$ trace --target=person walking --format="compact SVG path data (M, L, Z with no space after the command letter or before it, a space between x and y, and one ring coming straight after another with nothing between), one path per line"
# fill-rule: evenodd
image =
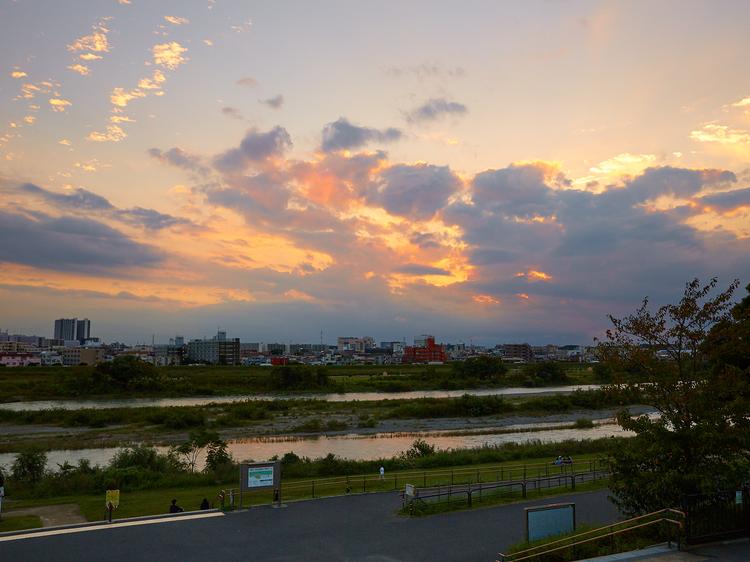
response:
M384 471L384 467L382 465L380 468L378 482L382 480L383 481L385 481Z

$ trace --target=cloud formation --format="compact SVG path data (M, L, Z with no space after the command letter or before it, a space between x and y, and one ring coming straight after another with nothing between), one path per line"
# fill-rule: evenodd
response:
M457 102L450 102L441 98L434 98L429 100L422 105L412 110L405 115L409 122L416 123L439 120L447 116L462 116L468 113L468 107Z
M226 173L231 173L240 171L250 164L259 164L271 158L279 158L292 146L291 137L283 127L278 126L267 132L263 133L254 128L248 131L245 137L241 142L238 149L231 149L216 157L212 165L220 171Z
M90 219L83 219L66 216L55 218L39 213L33 218L0 210L0 237L7 239L13 238L16 243L0 247L0 261L26 265L46 270L85 272L115 270L131 267L135 268L152 267L163 261L162 254L153 247L135 242L111 227Z
M349 150L361 148L371 142L387 143L399 140L402 136L402 132L395 128L388 128L384 130L378 130L373 128L363 127L359 127L352 124L345 118L341 117L337 121L328 124L323 128L321 149L325 152L332 152L340 150Z
M264 105L273 109L279 109L283 106L284 100L283 96L280 94L276 96L277 97L259 101Z

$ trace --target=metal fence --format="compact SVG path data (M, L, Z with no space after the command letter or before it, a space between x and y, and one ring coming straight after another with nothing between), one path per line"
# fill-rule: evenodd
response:
M750 534L750 495L747 487L735 490L729 490L706 494L684 495L683 500L683 510L686 516L686 542L690 545L737 537Z
M577 461L573 464L537 463L485 466L475 468L467 467L456 469L451 468L416 471L404 471L387 474L383 477L376 473L371 474L329 477L282 482L281 501L287 501L355 493L362 493L403 489L407 483L426 488L466 485L486 489L489 484L510 484L525 495L525 491L529 486L552 487L560 484L573 486L581 481L579 474L590 473L604 477L603 460L591 458ZM212 503L216 507L228 508L239 502L239 492L236 488L220 490ZM260 492L243 492L243 505L271 503L278 500L270 491ZM524 488L522 482L529 482Z
M481 476L477 482L457 485L446 484L425 488L415 488L413 496L404 495L404 505L409 508L410 515L419 510L435 503L450 503L458 501L467 503L470 508L476 497L481 501L483 494L493 497L504 496L508 497L518 493L524 500L527 496L527 492L562 487L570 487L571 491L575 491L575 485L594 481L608 477L607 473L601 469L578 473L570 472L546 477L505 481L495 481L483 482Z

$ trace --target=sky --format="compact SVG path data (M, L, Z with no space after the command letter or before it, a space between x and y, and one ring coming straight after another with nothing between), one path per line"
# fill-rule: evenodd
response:
M423 2L282 1L0 0L0 330L51 337L56 317L90 318L92 334L107 342L167 342L170 337L209 338L220 329L247 342L335 343L337 335L411 342L417 334L434 334L438 343L590 344L612 325L606 315L630 315L647 296L654 306L678 301L689 280L750 283L750 7L749 1L507 1Z

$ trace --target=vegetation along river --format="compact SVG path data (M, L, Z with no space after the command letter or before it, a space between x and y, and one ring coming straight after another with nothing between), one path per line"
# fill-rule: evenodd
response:
M572 385L566 386L535 388L512 387L508 388L466 390L435 390L400 392L355 392L339 393L267 394L165 398L129 398L62 400L51 400L2 403L0 407L16 411L27 410L35 411L53 408L59 408L70 410L89 408L95 409L102 408L137 407L200 406L212 403L224 403L248 400L299 399L313 399L335 402L398 399L410 399L426 397L439 398L459 397L465 394L480 396L496 395L511 396L534 395L568 394L576 390L594 390L602 387L600 385Z

